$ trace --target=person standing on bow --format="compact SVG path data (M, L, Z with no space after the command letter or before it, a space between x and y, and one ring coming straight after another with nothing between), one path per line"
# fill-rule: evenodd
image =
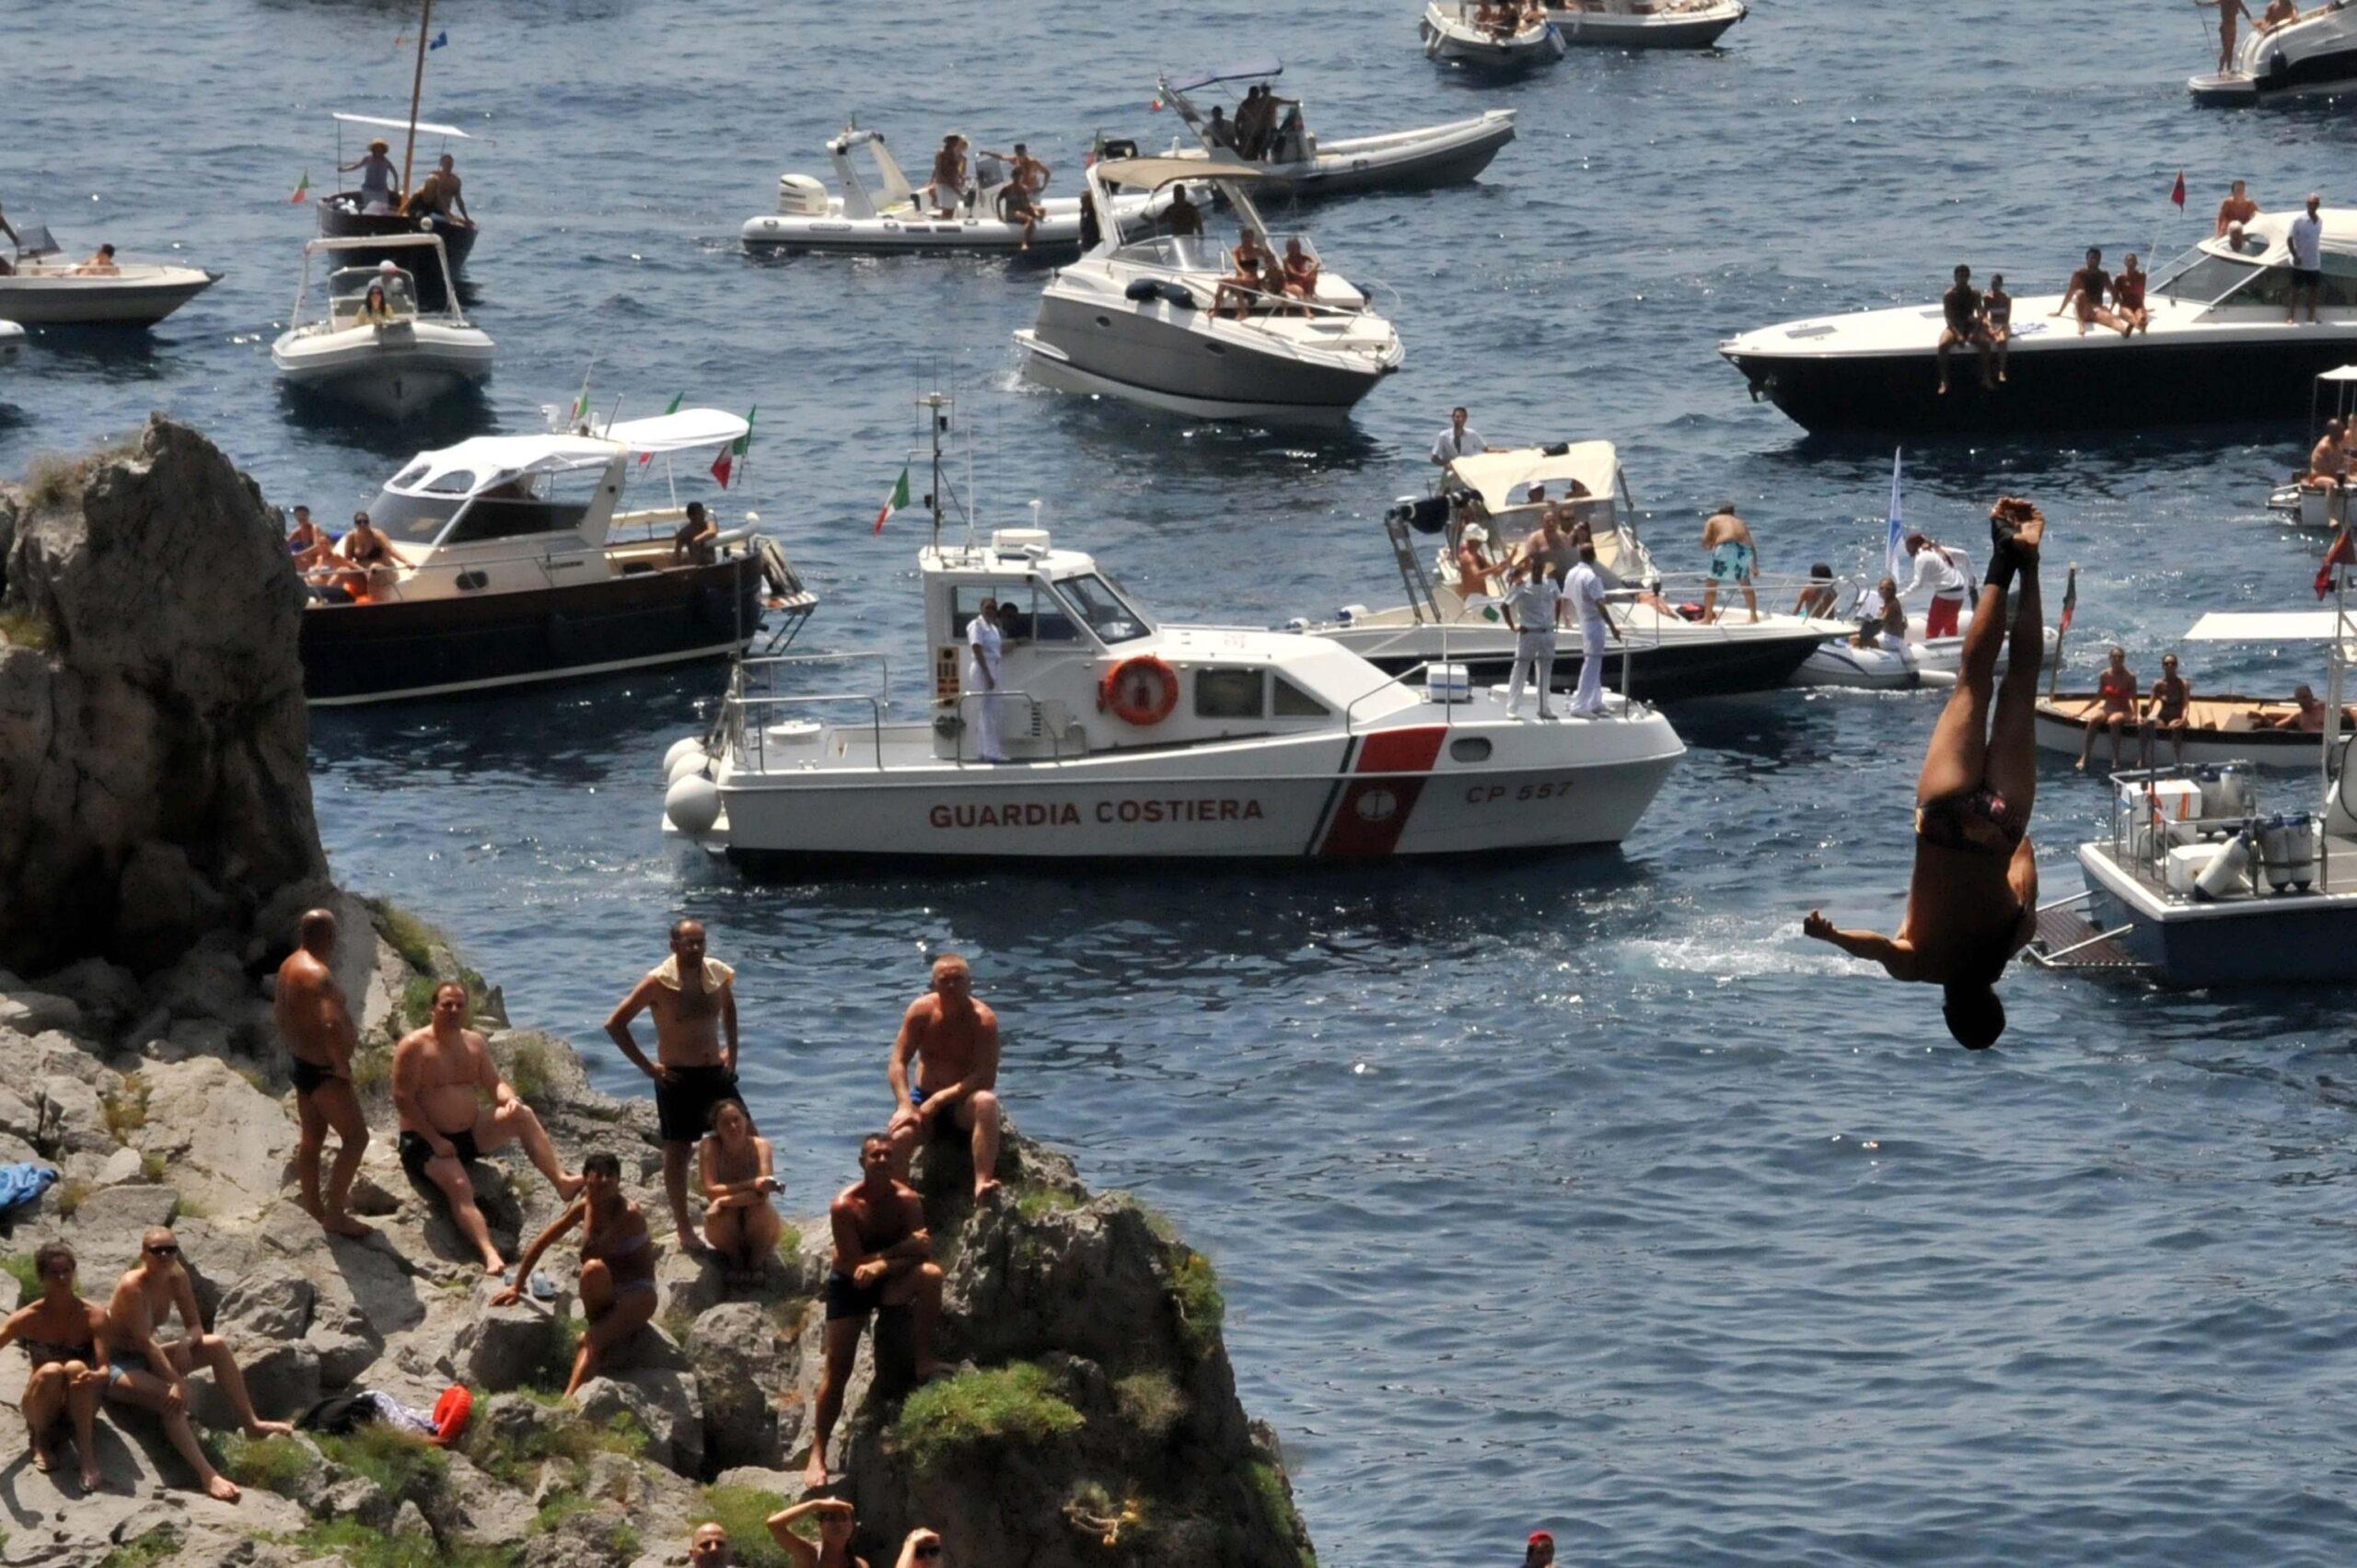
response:
M1004 636L997 619L998 603L994 598L985 598L963 631L969 648L965 681L974 700L978 761L988 763L1001 763L1010 761L1003 749L999 708L1002 676Z

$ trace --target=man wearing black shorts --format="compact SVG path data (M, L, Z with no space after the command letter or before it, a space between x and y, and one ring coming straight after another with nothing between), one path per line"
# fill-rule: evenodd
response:
M813 1491L828 1485L825 1448L838 1417L863 1328L877 1311L910 1312L915 1378L922 1381L940 1370L932 1358L932 1336L940 1307L943 1271L929 1259L931 1242L921 1199L914 1189L893 1177L895 1156L892 1142L881 1133L865 1138L859 1150L863 1178L838 1194L830 1210L835 1253L825 1290L824 1360L814 1401L813 1439L805 1479Z
M737 1098L738 1029L733 993L733 969L706 957L706 934L700 922L683 918L670 928L670 956L634 987L607 1020L607 1030L626 1057L655 1082L666 1188L681 1249L699 1256L708 1249L687 1208L687 1171L693 1147L708 1130L713 1108L722 1100ZM642 1010L651 1013L656 1035L656 1059L650 1063L633 1034L631 1023Z
M2304 215L2293 220L2285 236L2290 260L2291 287L2287 299L2286 325L2296 321L2300 303L2305 296L2308 324L2316 324L2322 285L2320 194L2311 193L2306 199Z

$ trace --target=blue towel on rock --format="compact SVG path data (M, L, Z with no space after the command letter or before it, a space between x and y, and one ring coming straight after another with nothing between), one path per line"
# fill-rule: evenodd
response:
M59 1179L59 1171L48 1166L29 1162L0 1166L0 1214L5 1214L35 1202Z

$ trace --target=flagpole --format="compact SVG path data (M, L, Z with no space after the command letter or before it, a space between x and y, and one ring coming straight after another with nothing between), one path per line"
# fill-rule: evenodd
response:
M415 60L412 101L402 168L401 193L404 196L408 194L422 92L423 73L429 34L432 0L423 0L423 10Z

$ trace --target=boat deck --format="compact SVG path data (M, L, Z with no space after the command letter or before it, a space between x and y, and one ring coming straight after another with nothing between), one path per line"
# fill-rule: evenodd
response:
M2038 915L2036 935L2022 955L2026 961L2038 968L2059 971L2133 972L2145 967L2116 937L2088 922L2083 909L2076 904L2042 909Z

